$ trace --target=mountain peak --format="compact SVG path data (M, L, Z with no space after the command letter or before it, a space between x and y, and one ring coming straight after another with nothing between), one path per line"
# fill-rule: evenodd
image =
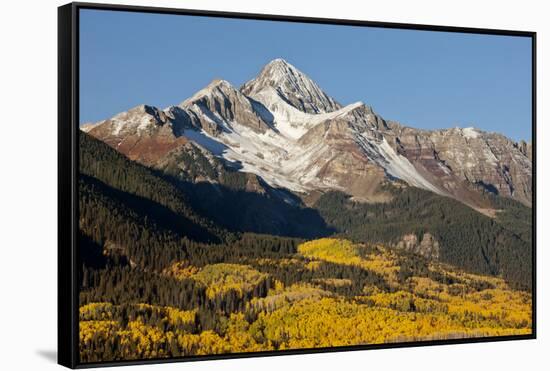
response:
M150 105L145 104L141 104L139 105L131 108L126 112L135 113L145 113L152 114L159 109Z
M213 79L210 83L194 95L196 96L214 91L214 90L218 89L222 91L231 91L236 90L231 84L231 83L226 80L222 79Z
M265 65L259 75L270 79L272 82L277 83L292 82L296 83L305 82L310 82L314 83L311 79L299 70L294 66L285 60L281 58L277 58Z
M281 58L277 58L265 65L257 77L242 86L241 92L265 104L262 99L267 95L275 94L288 104L303 112L315 114L335 111L341 108L340 104L326 94L312 79L285 60Z
M265 65L262 70L265 69L274 69L272 68L278 69L282 69L283 71L294 70L299 72L296 67L291 64L284 59L282 58L276 58Z
M268 65L273 64L285 64L289 65L289 64L285 59L281 58L275 58L277 59L273 59L270 63L269 61Z
M212 87L210 88L219 87L224 87L233 88L231 84L227 80L221 79L213 79L208 85L207 87Z
M480 133L480 132L477 128L473 127L465 127L467 128L463 128L460 130L463 137L470 139L474 139L479 137Z
M221 79L214 79L206 86L202 89L197 92L192 96L181 103L180 106L184 106L192 102L194 102L206 96L216 95L220 93L223 95L234 92L238 92L228 81Z

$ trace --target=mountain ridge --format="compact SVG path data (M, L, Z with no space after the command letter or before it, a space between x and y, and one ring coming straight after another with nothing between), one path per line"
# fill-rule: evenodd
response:
M83 130L117 149L132 159L153 167L172 151L190 141L220 158L236 170L256 174L272 186L285 188L300 194L331 190L343 191L361 200L374 203L388 199L382 185L396 182L424 189L453 198L481 211L489 207L483 195L487 192L518 200L527 206L531 205L532 164L529 145L515 142L500 134L488 133L474 128L431 130L414 129L383 118L361 101L343 107L324 92L313 80L283 59L277 59L264 66L258 76L237 89L225 80L217 79L180 104L161 110L152 106L142 105L95 124L86 126Z

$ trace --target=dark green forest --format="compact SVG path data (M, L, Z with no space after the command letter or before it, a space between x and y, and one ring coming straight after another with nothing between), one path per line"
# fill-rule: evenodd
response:
M374 204L358 203L351 201L349 196L340 192L330 192L320 197L315 206L328 224L338 230L340 234L359 242L369 242L390 243L397 242L404 234L413 233L421 236L427 232L433 234L441 243L442 250L440 259L445 262L472 272L493 275L500 275L518 287L528 289L531 285L531 246L530 209L514 201L498 201L497 206L503 209L495 220L483 215L455 200L416 188L409 187L401 190L394 190L394 199L387 203Z

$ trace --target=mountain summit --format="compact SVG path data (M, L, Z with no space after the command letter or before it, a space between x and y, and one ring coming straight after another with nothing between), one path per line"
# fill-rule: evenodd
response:
M244 94L258 100L268 106L276 102L275 98L279 98L288 104L301 111L306 113L315 114L331 112L343 107L324 92L315 82L302 72L292 65L283 59L278 58L270 62L263 68L258 76L252 80L244 84L241 89ZM273 96L275 93L277 97Z
M179 107L187 112L191 118L195 118L195 122L200 121L200 127L211 134L221 133L223 131L228 132L232 131L233 124L239 124L247 127L257 132L262 133L269 129L271 116L265 114L263 107L258 107L257 103L236 89L228 81L216 79L191 97L182 102Z
M253 174L271 186L307 196L334 190L342 191L362 201L377 202L389 200L386 184L422 188L437 194L454 198L480 211L489 207L483 194L487 192L517 200L531 206L532 164L529 145L514 142L504 136L471 128L429 131L407 127L394 122L387 121L362 102L342 106L324 92L313 80L283 59L275 59L262 68L258 76L237 89L225 80L215 80L179 105L160 110L154 107L143 105L93 125L87 125L83 130L113 147L131 159L154 168L181 168L179 161L192 143L210 158L216 157L236 171Z

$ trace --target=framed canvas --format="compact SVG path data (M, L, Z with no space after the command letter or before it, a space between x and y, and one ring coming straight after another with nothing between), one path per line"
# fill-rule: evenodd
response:
M536 83L535 32L448 27L332 19L78 3L59 7L58 240L58 362L70 368L481 342L535 338Z

